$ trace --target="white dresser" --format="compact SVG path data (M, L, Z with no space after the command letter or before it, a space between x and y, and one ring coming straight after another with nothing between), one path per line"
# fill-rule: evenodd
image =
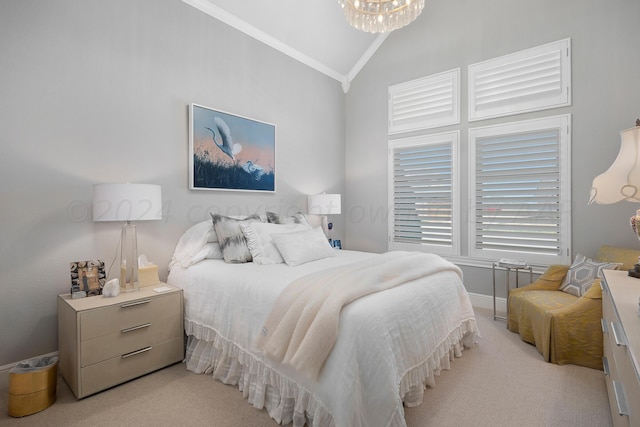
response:
M640 378L639 373L640 363L640 317L638 313L640 293L640 279L629 277L627 271L604 270L603 287L603 312L602 327L604 334L604 356L603 361L612 417L614 426L640 426Z
M77 398L82 398L182 360L184 356L183 305L183 290L164 284L144 288L137 292L124 293L112 298L97 296L74 299L68 294L58 296L58 331L59 365L62 375ZM163 292L155 292L155 288L168 288Z

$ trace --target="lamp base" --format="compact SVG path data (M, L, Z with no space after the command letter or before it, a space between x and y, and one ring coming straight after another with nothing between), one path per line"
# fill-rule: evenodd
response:
M635 264L633 269L628 270L628 276L640 279L640 264Z
M138 262L137 239L137 235L136 226L128 222L122 227L121 244L121 254L120 287L122 292L131 292L140 290L140 284L138 278Z

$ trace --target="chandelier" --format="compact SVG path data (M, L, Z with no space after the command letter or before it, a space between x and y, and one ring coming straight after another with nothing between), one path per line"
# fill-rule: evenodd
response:
M389 32L407 25L416 19L420 14L424 7L424 0L338 0L350 25L360 30L367 32L376 33Z

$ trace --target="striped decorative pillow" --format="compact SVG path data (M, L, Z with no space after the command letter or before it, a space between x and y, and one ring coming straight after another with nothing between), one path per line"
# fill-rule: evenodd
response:
M241 220L217 214L211 213L213 224L217 235L224 260L228 263L244 263L252 261L252 256L241 228L240 225L243 222L261 222L260 215L251 215Z
M304 215L299 212L291 216L282 216L276 213L272 212L267 212L267 219L269 223L282 224L299 224L308 225L307 221Z

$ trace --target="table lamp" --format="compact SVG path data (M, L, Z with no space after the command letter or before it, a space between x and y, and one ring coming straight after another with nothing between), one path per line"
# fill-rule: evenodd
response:
M311 195L308 196L308 213L322 216L321 218L323 230L331 243L331 239L329 235L329 231L332 227L332 223L328 223L327 215L332 215L341 214L341 194L331 194L321 193L323 194Z
M121 242L120 284L121 290L127 292L140 290L140 283L138 277L138 258L136 226L130 222L134 221L157 220L162 219L162 208L161 189L160 185L144 184L95 184L93 190L93 222L110 221L123 221L121 236Z
M640 119L637 119L635 127L621 131L621 144L619 153L609 169L594 179L592 185L589 203L612 204L625 200L631 202L640 203ZM640 210L636 210L636 214L631 217L630 222L631 227L640 241ZM640 265L636 264L634 272L629 273L635 277L640 277Z

